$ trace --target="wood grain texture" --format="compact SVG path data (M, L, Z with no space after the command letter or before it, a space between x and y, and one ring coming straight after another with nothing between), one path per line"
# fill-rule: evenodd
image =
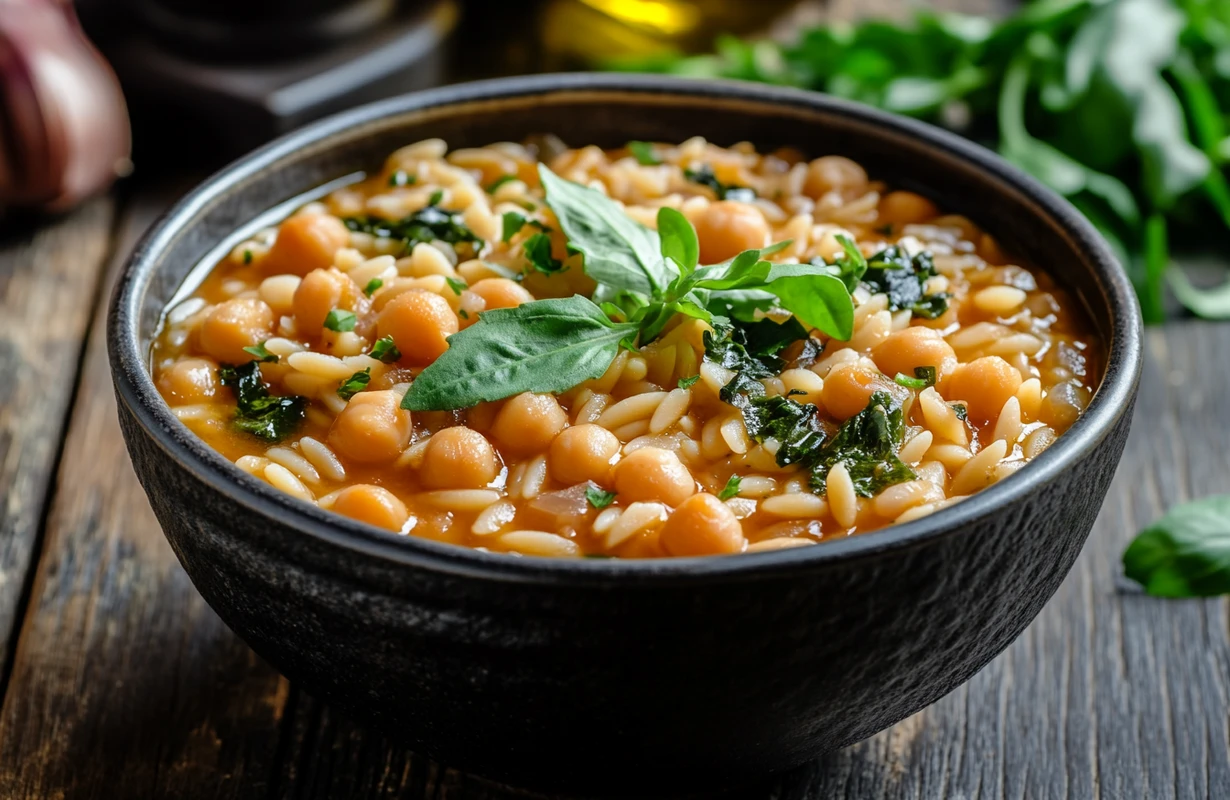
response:
M0 231L0 391L0 582L0 676L6 675L16 620L65 425L65 416L111 235L113 204L108 198L93 201L75 213L48 224L45 220L9 218Z
M91 330L28 612L18 641L11 680L0 713L0 798L265 797L286 689L285 683L225 628L191 586L160 531L134 476L119 431L103 336L105 315L100 309ZM163 197L126 213L116 251L122 256L165 203Z

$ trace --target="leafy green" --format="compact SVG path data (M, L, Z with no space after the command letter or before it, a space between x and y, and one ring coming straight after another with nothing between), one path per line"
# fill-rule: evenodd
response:
M699 374L687 377L680 378L677 383L678 388L685 389L690 388L698 382L700 378Z
M253 259L253 253L251 249L244 249L242 256L242 262L244 265L248 265L252 263Z
M450 277L445 278L446 283L456 296L460 296L468 287L468 284L463 280Z
M502 216L502 232L501 241L507 243L524 227L527 222L527 218L523 215L514 211L507 211Z
M702 164L696 167L684 169L684 175L687 180L706 186L713 190L718 200L727 200L741 202L750 202L756 198L755 192L751 188L725 184L717 179L710 164Z
M552 257L552 246L550 236L544 233L537 233L525 241L523 248L523 253L534 270L546 275L550 275L563 271L565 268L562 262Z
M442 192L436 192L430 200L429 205L397 221L390 221L372 217L350 217L342 220L350 231L366 233L378 237L403 241L403 252L409 252L416 244L440 241L465 247L471 255L477 255L484 242L463 223L461 215L441 208L438 204L442 198Z
M242 347L243 351L253 356L256 361L261 362L274 363L278 361L278 356L268 351L263 340L259 345Z
M859 496L873 497L887 486L915 479L917 475L897 457L904 435L903 411L886 392L874 392L866 408L845 422L834 436L825 443L812 464L811 487L818 493L825 492L827 474L832 467L839 463L844 464Z
M914 369L914 377L907 376L902 373L897 373L893 381L904 387L916 390L922 390L930 386L934 386L937 380L937 368L933 366L921 366Z
M236 428L267 441L280 441L294 431L305 418L308 399L300 396L272 396L263 380L258 361L253 360L239 366L223 365L218 368L219 379L223 385L231 388L237 399L237 409L233 422Z
M643 166L654 166L662 163L655 155L652 143L641 141L628 141L627 148L639 164Z
M588 502L594 509L603 509L609 506L616 498L616 493L605 491L595 486L591 485L586 488L585 495Z
M874 293L887 294L890 310L895 311L908 309L916 316L928 319L934 319L946 312L948 307L948 294L940 292L925 294L925 285L930 278L937 275L931 254L925 250L912 257L896 246L890 246L867 259L867 266L860 280Z
M341 384L337 390L337 395L344 400L348 400L355 394L363 390L369 383L371 379L371 367L354 373L345 381Z
M517 175L510 174L506 174L497 178L486 186L485 191L489 194L494 194L500 187L509 182L518 179Z
M729 478L723 489L717 495L718 499L725 501L737 496L740 488L742 477L736 474L732 474Z
M379 290L383 285L383 280L379 278L372 278L365 286L363 290L364 294L369 297Z
M1215 228L1230 228L1230 184L1225 173L1230 156L1230 57L1230 4L1225 0L1034 0L1001 21L921 10L902 24L869 18L854 25L823 25L802 30L787 44L719 38L714 54L686 58L656 56L646 61L608 65L614 68L749 80L813 89L956 128L997 148L1000 153L1065 196L1098 227L1132 274L1148 322L1164 317L1164 275L1171 265L1169 242ZM1200 315L1230 318L1230 306L1198 299L1204 290L1192 289L1178 298ZM923 314L942 313L937 298L919 307Z
M583 254L585 272L601 284L612 290L624 289L650 296L664 291L677 276L661 257L658 234L627 216L621 207L598 191L560 178L544 165L539 164L539 170L548 204L557 217L571 248Z
M396 346L391 336L386 336L377 340L373 345L369 355L384 363L392 363L397 361L401 358L401 354L399 350Z
M357 323L357 315L353 312L342 309L332 309L326 316L324 323L324 327L329 330L337 332L345 332L354 330Z
M663 257L671 259L685 276L695 270L699 261L699 242L694 228L682 213L669 207L662 207L657 215L658 231L661 240L660 249Z
M588 379L600 377L611 364L623 339L636 334L637 324L612 322L595 303L578 295L569 298L532 301L517 307L485 311L474 324L449 338L449 348L414 380L401 405L410 410L452 410L531 391L541 393L563 392Z
M1160 519L1139 533L1123 554L1123 562L1126 576L1142 585L1149 594L1165 597L1204 597L1230 593L1230 495L1221 495L1190 502L1173 507Z

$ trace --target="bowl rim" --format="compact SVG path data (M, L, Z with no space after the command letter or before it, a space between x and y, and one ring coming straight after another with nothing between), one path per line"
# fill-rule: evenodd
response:
M326 544L391 563L464 576L528 583L614 584L753 579L784 572L811 571L833 562L857 560L920 546L967 528L1057 479L1077 460L1098 447L1132 405L1141 370L1142 324L1135 294L1124 270L1094 227L1061 196L987 149L938 127L816 92L743 82L604 73L565 73L491 79L417 92L352 108L291 132L236 160L201 183L166 211L138 242L113 290L107 326L107 342L116 396L160 449L195 477L242 506ZM141 306L158 259L195 217L248 178L305 148L328 149L331 139L369 124L422 110L533 95L597 93L689 96L714 101L742 101L837 115L916 140L935 153L972 164L999 188L1029 202L1086 260L1105 296L1111 319L1104 377L1085 413L1048 449L1015 474L954 505L920 519L809 547L732 555L653 559L558 559L487 552L391 532L330 513L285 494L239 469L182 425L156 390L138 338Z

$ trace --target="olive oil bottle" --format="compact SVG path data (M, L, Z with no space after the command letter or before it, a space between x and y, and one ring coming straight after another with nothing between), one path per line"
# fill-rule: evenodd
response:
M548 0L543 7L540 20L544 67L548 69L563 69L650 60L656 55L708 51L717 35L724 33L747 35L767 30L776 19L798 4L798 0L611 0Z

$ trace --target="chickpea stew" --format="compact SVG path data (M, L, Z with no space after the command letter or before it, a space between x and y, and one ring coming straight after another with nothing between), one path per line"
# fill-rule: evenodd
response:
M1083 412L1099 381L1103 354L1078 301L1043 272L1009 258L991 235L915 193L891 190L848 159L828 155L810 161L790 149L762 155L746 143L723 149L696 138L678 145L636 142L620 150L569 149L549 137L536 145L504 143L449 152L441 140L422 141L393 153L381 171L332 192L235 247L187 298L169 309L151 355L156 384L178 419L240 468L307 503L402 534L513 554L570 557L654 557L723 554L805 546L928 515L1012 474L1048 447Z

